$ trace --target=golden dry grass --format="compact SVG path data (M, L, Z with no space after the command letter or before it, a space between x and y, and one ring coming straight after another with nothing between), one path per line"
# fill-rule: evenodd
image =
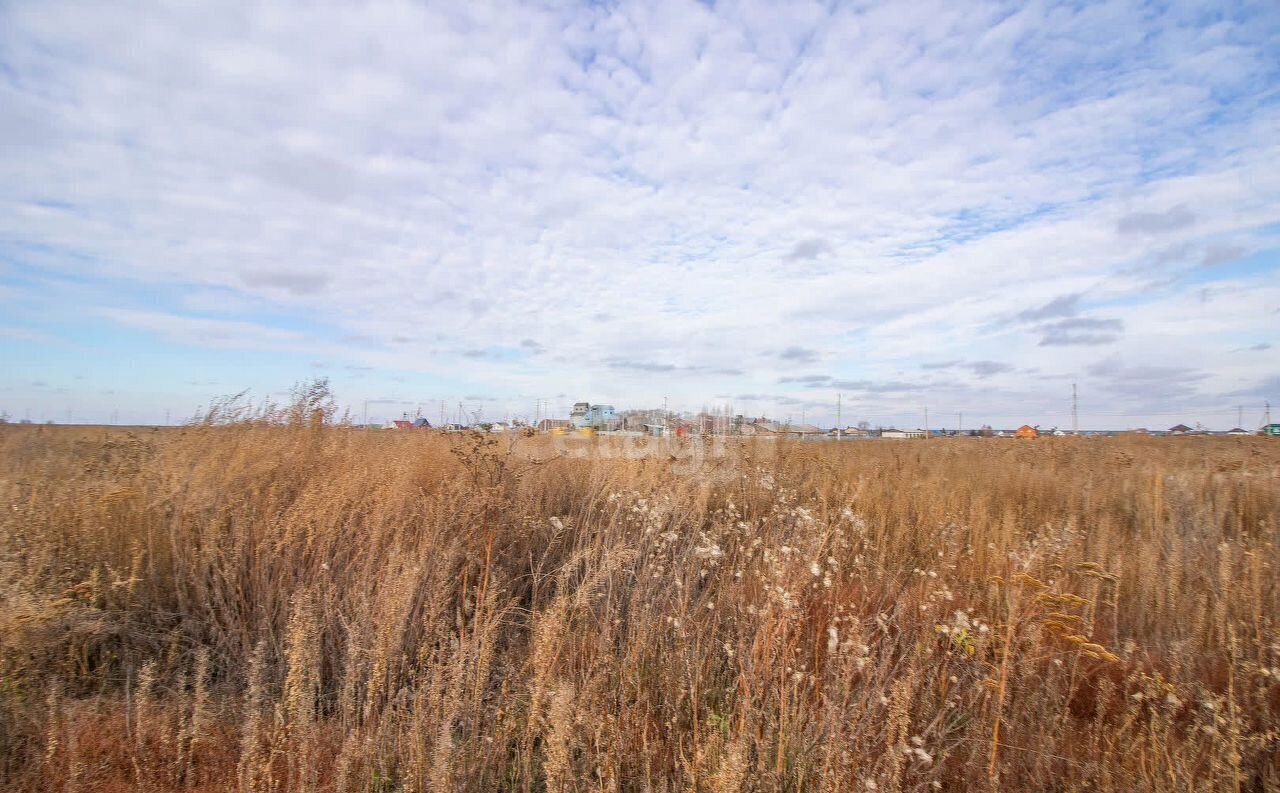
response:
M252 423L150 431L0 427L0 782L12 790L473 791L1280 790L1280 553L1280 442L1254 438L745 444L702 459L685 449L640 455L591 453L553 459L546 439L524 439L512 453L486 439Z

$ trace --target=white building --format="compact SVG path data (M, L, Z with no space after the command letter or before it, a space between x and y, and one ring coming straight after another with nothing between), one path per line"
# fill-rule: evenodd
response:
M926 431L922 429L908 430L901 430L894 428L881 430L880 437L886 439L907 439L922 438L926 437Z

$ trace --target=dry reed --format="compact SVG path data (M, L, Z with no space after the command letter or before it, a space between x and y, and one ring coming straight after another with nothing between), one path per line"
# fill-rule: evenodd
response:
M543 440L363 432L332 425L306 394L271 420L216 421L163 431L0 426L0 785L13 790L443 791L1280 790L1280 550L1280 443L1253 438L993 440L730 445L620 451L601 439L559 455Z

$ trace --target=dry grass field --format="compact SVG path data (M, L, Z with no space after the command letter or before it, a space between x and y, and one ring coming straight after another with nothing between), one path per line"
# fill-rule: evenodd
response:
M1280 442L1258 438L1081 439L745 444L700 460L683 448L642 455L589 453L558 457L545 437L495 443L489 438L250 423L154 431L0 426L0 787L25 791L963 791L1280 791Z

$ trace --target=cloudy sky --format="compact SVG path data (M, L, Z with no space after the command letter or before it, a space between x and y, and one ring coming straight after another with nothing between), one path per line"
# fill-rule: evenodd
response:
M1078 383L1083 427L1234 425L1259 423L1264 400L1280 401L1280 9L1276 3L792 3L537 3L76 3L12 0L0 4L0 409L14 419L143 422L184 419L212 396L248 389L265 398L309 377L328 376L342 401L376 419L464 404L488 417L565 410L574 399L689 409L731 403L738 412L830 422L840 393L846 421L919 426L927 406L933 426L1069 424L1071 383Z

